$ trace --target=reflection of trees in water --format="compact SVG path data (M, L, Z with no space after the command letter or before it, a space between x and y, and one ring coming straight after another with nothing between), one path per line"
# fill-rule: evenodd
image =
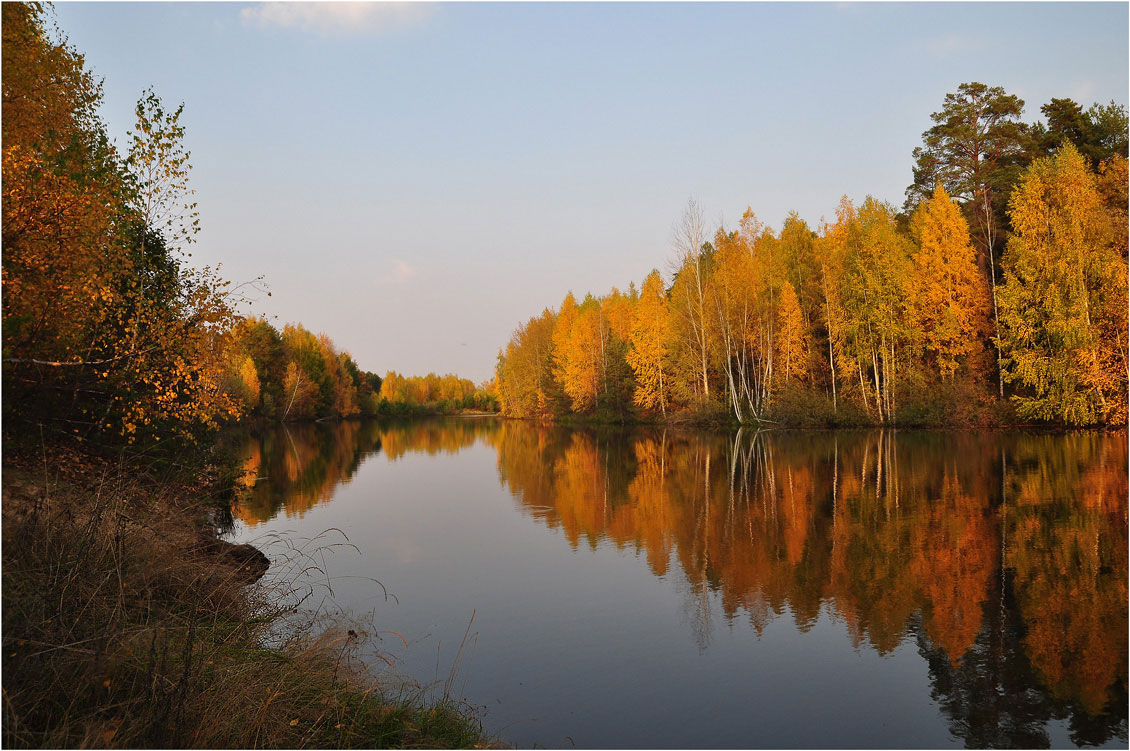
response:
M479 438L488 436L498 429L498 421L493 419L459 418L455 419L443 419L405 420L382 423L381 439L384 453L391 460L396 460L409 453L454 454L474 444Z
M455 453L481 439L497 449L500 482L512 492L523 512L561 532L574 548L608 542L641 555L656 575L670 577L682 595L683 615L701 651L709 647L717 620L747 619L758 634L774 619L791 610L797 629L810 629L824 608L843 621L853 642L885 653L912 638L928 664L933 691L955 734L971 746L1048 745L1047 722L1064 718L1078 744L1127 738L1127 447L1125 434L991 435L882 431L793 433L740 431L737 435L667 430L571 429L512 421L475 419L289 425L249 438L243 450L247 488L235 510L248 525L279 514L298 515L330 499L337 485L350 480L365 458L381 450L393 461L409 453Z
M694 581L676 571L673 584L681 599L680 617L690 630L700 654L706 651L712 642L714 626L712 595L717 591L706 581Z
M253 525L272 518L282 510L287 516L302 516L311 508L330 499L338 485L350 479L365 456L380 449L380 434L370 423L358 421L342 421L334 423L303 423L282 425L247 437L241 451L245 458L243 478L244 490L238 496L233 510L244 523Z
M1062 686L1046 681L1033 665L1027 636L1028 628L1014 597L1019 590L1011 576L1006 576L1003 591L999 579L994 579L983 624L971 646L959 662L953 661L942 647L931 643L920 630L916 633L919 652L928 662L933 697L950 723L951 732L971 748L1045 748L1051 746L1046 727L1051 720L1066 720L1071 740L1078 745L1098 745L1114 738L1127 739L1127 696L1125 684L1125 663L1109 666L1112 673L1122 673L1112 682L1098 684L1107 691L1105 706L1089 707L1059 693ZM1108 638L1125 640L1125 622L1120 635L1114 634Z
M932 689L931 693L949 722L952 733L965 741L966 748L1042 748L1050 746L1045 727L1051 716L1050 703L1019 646L1018 630L1020 626L1013 608L1001 609L991 605L986 610L985 623L960 661L953 661L944 647L934 644L921 630L917 631L918 652L927 660Z
M798 628L809 629L825 604L846 624L853 642L885 653L916 637L956 733L974 745L1046 743L1043 725L1050 717L1067 716L1082 738L1125 736L1126 706L1111 700L1127 693L1126 435L1002 436L884 431L824 433L742 432L735 436L643 430L612 434L505 422L495 436L501 479L536 519L561 530L575 547L584 538L593 547L602 539L644 554L653 573L665 575L671 559L680 567L685 615L700 649L709 644L715 592L725 619L745 617L759 634L772 619L790 610ZM997 688L1005 694L996 707L974 696Z
M1080 704L1090 716L1101 713L1117 685L1125 698L1127 651L1127 460L1124 443L1082 440L1087 436L1072 435L1063 437L1039 436L1021 445L1012 457L1019 470L1009 474L1006 563L1013 580L1016 602L1026 630L1024 644L1027 655L1054 698Z
M245 524L254 525L272 519L281 511L288 516L301 516L315 506L330 500L340 484L348 483L367 457L381 451L392 461L410 452L455 453L498 428L495 420L450 419L397 421L347 420L329 423L284 424L246 436L237 449L243 460L243 470L239 483L243 489L237 495L234 511Z

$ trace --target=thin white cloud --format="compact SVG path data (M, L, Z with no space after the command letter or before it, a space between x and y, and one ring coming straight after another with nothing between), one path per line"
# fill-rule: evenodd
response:
M383 284L394 285L399 285L404 283L416 276L419 273L417 268L399 259L393 259L391 271L378 275L378 281Z
M240 15L244 24L261 28L279 27L300 30L325 36L349 34L376 34L404 29L423 24L434 15L435 7L432 3L405 2L264 2L242 9Z

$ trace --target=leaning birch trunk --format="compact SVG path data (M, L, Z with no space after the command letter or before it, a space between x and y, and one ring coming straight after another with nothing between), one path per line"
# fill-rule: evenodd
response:
M883 406L882 393L880 379L880 374L876 352L873 344L871 348L873 372L876 390L875 396L879 415L880 423L885 422L885 418Z
M733 379L733 370L732 365L728 362L726 368L728 383L728 389L731 399L731 406L738 421L744 424L745 420L739 395Z
M601 364L604 390L604 394L607 398L608 392L608 387L607 368L605 348L605 335L602 309L598 305L598 320L601 348Z
M993 341L997 354L999 396L1002 400L1004 396L1003 387L1003 367L1000 347L999 343L1000 333L997 294L997 287L995 279L995 262L993 252L993 241L991 203L987 189L983 193L983 209L985 217L985 232L987 253L989 262L991 293L992 292L993 313L995 336Z
M724 349L724 361L731 406L739 423L744 423L745 419L741 406L740 393L733 376L734 362L734 353L733 338L730 323L725 314L721 301L715 294L715 307Z
M743 337L741 358L739 362L739 372L741 391L738 401L744 400L754 418L758 418L759 410L755 394L758 387L756 363L749 349L748 336ZM744 324L748 325L748 320L744 320Z
M882 369L883 397L884 411L889 417L890 411L889 378L889 372L886 337L885 333L881 335L880 348Z
M870 416L870 406L867 394L867 388L862 369L862 363L860 362L858 352L856 358L857 367L861 388L861 392L864 402L865 409Z
M888 385L888 392L889 396L888 407L888 413L893 415L895 407L895 398L893 389L891 383L897 372L897 365L895 345L893 337L890 346L890 365L886 377Z
M834 355L832 326L830 304L827 298L827 290L825 290L826 298L826 309L828 328L828 354L831 377L831 381L834 413L838 413L837 384Z
M295 385L286 409L283 416L283 420L285 421L293 404L298 389L301 383L301 376L302 372L300 368L296 368L296 372Z
M709 390L707 352L707 343L705 319L705 309L701 278L699 270L699 259L696 259L695 265L698 300L699 333L699 343L703 392L705 398L709 398Z
M761 407L764 408L771 402L773 384L775 359L774 355L775 349L775 318L776 306L771 306L768 313L768 338L766 343L765 354L767 365L767 371L762 398Z
M663 378L663 356L662 352L663 346L661 343L660 353L657 359L657 363L659 375L659 397L661 413L665 419L666 416L666 395ZM658 331L659 327L659 310L656 308L656 325ZM664 441L667 433L664 430Z

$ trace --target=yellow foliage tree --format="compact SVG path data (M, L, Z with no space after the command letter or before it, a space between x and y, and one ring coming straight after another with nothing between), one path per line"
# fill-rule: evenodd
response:
M897 374L898 352L913 340L915 311L908 303L907 286L910 268L909 241L898 232L893 209L869 196L860 207L846 234L840 290L845 338L854 360L865 402L869 409L868 396L872 386L876 413L881 422L890 421L895 407L895 393L892 386Z
M212 271L187 269L177 249L196 232L195 217L180 199L189 194L187 153L181 148L184 130L151 92L139 102L128 160L120 159L97 115L101 88L65 39L47 32L45 7L38 3L11 3L3 6L3 325L5 386L24 414L58 425L81 425L84 438L116 432L131 442L140 435L185 434L238 414L239 406L222 386L227 374L221 343L235 320L231 290ZM147 210L157 205L188 209L155 215ZM154 201L154 187L172 186Z
M571 401L573 412L586 413L594 407L602 385L602 318L599 304L581 306L562 353L564 363L562 388Z
M1094 174L1074 146L1066 143L1055 156L1037 161L1025 172L1009 204L1014 233L1004 253L1005 283L999 294L1002 349L1008 382L1018 383L1028 391L1013 397L1022 416L1084 424L1111 421L1125 415L1127 379L1125 325L1100 326L1104 318L1119 319L1125 311L1106 313L1125 294L1126 266L1104 225L1102 197Z
M847 353L841 283L844 272L844 262L849 231L855 221L856 213L853 205L845 194L841 199L836 211L836 223L822 222L821 231L815 242L820 268L821 317L825 327L827 350L827 358L834 411L838 411L839 397L839 383L851 384L853 375L853 362Z
M633 302L630 297L620 292L617 288L613 287L610 293L602 302L603 315L612 334L621 341L628 342L630 338L630 334L634 319Z
M803 379L807 373L808 339L803 315L797 295L791 283L785 282L782 287L779 309L779 317L776 343L778 348L778 358L785 382Z
M670 336L670 315L662 280L658 271L654 269L644 281L629 334L630 346L626 360L635 373L636 386L633 397L634 403L646 409L659 408L664 417L667 411L669 379L665 377L667 348L667 343Z
M548 416L550 412L550 399L548 391L552 388L553 379L552 370L553 336L556 316L548 307L539 317L532 318L514 332L504 351L500 353L496 374L501 411L508 415L521 417Z
M286 372L283 383L283 397L284 408L281 416L283 420L313 417L316 406L316 400L318 393L318 386L295 361L290 361L287 366Z
M672 323L678 349L687 356L678 358L681 366L678 373L681 389L694 398L710 398L710 382L708 370L708 358L710 347L708 331L710 314L706 298L711 262L706 249L708 239L701 207L692 198L675 228L676 269L669 301L672 312Z
M564 299L555 320L552 336L553 352L553 374L558 384L564 387L569 360L569 342L573 328L578 316L578 310L573 293L569 291Z
M259 405L260 399L260 382L255 364L251 357L246 357L243 362L240 368L240 378L243 388L243 398L245 406L249 409L253 409Z
M988 324L987 314L991 303L988 286L976 265L976 252L970 239L968 225L959 206L952 200L939 181L932 197L919 205L912 217L910 227L917 249L914 253L913 298L926 350L933 354L938 371L942 377L952 379L961 362L969 360L979 349Z

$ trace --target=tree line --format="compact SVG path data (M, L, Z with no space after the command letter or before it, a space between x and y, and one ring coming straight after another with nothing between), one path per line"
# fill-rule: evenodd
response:
M610 419L671 416L819 424L1000 422L1017 418L1082 425L1126 423L1127 408L1127 112L1115 103L1083 109L1070 99L1054 99L1041 109L1047 123L1023 123L1023 101L999 88L971 82L948 95L914 154L913 180L901 210L869 196L859 205L844 196L832 219L811 227L793 211L776 233L748 209L735 227L708 228L701 208L692 200L674 229L674 255L666 276L654 269L637 288L577 300L573 293L518 328L498 357L495 384L503 413L521 417L587 416Z
M3 4L3 162L3 410L7 426L37 424L52 434L110 442L190 435L250 416L287 420L492 406L490 396L454 376L421 378L426 388L382 392L382 377L362 370L324 334L315 335L297 323L278 330L263 317L247 317L240 312L264 286L261 278L237 286L222 278L218 268L193 268L190 251L200 227L190 176L192 165L184 144L183 105L170 109L152 89L143 93L136 106L136 124L119 151L99 114L103 86L52 21L48 6L40 2Z
M248 317L240 320L232 329L224 349L226 354L224 390L235 396L244 414L285 421L338 417L400 415L424 411L448 413L466 409L493 410L496 402L486 391L469 380L453 375L404 376L392 370L383 377L360 368L348 352L339 352L327 334L315 335L299 324L286 324L280 332L263 317Z

